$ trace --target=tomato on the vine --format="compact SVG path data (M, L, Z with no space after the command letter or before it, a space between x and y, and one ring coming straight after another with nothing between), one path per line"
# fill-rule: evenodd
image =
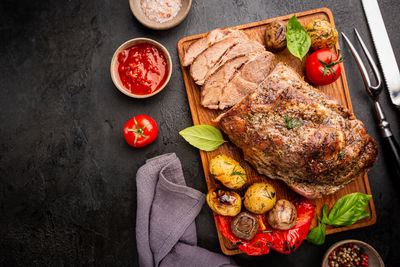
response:
M341 74L341 67L339 63L343 61L341 56L340 49L338 55L334 52L328 49L319 49L313 53L309 56L306 62L306 73L308 80L312 83L316 85L326 85L331 83L337 80Z
M134 147L143 147L153 142L157 136L158 132L158 128L154 119L149 116L145 115L137 115L128 121L125 125L123 129L123 134L125 139L128 144Z

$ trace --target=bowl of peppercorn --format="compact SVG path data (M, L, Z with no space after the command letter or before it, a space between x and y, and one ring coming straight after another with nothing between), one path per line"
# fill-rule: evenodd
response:
M324 256L321 267L340 267L344 266L377 267L383 267L385 266L383 261L379 254L373 247L366 243L358 240L346 240L335 243L331 246L327 251Z

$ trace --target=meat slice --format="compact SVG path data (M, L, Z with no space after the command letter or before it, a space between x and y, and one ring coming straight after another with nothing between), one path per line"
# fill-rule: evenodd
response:
M240 56L227 62L214 73L205 83L201 90L201 104L205 107L212 109L224 108L235 104L252 91L257 88L258 84L262 82L273 68L274 64L274 55L266 51L254 53L244 56Z
M339 103L303 81L295 71L280 62L267 78L260 84L259 88L245 98L227 112L218 117L219 125L235 145L242 149L245 159L253 165L258 172L271 178L282 180L295 191L308 198L317 198L327 194L332 194L370 169L377 158L377 146L375 141L368 135L362 122L358 120Z
M247 55L251 53L266 51L263 45L256 41L251 40L247 40L238 43L225 52L226 53L210 68L202 79L200 77L196 82L196 84L201 85L203 85L206 79L209 77L224 64L229 60L239 56Z
M220 95L222 94L222 90L225 86L232 78L239 68L253 57L256 55L247 55L245 56L239 56L229 60L223 65L212 75L206 80L201 90L201 104L205 107L213 109L218 109L219 99Z
M224 29L216 29L208 33L206 37L200 39L194 42L186 49L185 54L183 60L183 66L189 66L197 56L214 43L219 41L225 38L231 37L235 37L248 38L246 34L239 30L235 30L228 28Z
M258 54L241 67L237 73L229 82L223 89L221 94L219 98L219 104L218 108L222 110L226 108L234 105L242 99L253 91L257 89L258 85L267 77L275 66L275 56L271 52L265 51Z
M203 81L207 73L221 58L229 49L242 42L248 41L244 39L237 37L229 37L215 43L211 46L206 49L199 55L196 58L192 63L190 69L190 73L193 79L196 83L201 80Z

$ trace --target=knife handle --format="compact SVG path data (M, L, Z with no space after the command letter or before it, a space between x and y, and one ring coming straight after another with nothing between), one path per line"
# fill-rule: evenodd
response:
M400 147L398 143L394 137L390 128L390 125L386 118L382 108L377 98L376 100L375 98L374 105L377 116L379 120L379 125L381 132L383 138L387 144L390 148L392 152L393 158L397 172L400 176Z
M389 146L391 148L392 154L396 169L397 169L397 173L400 174L400 147L393 135L389 136L384 138L384 139L388 147Z

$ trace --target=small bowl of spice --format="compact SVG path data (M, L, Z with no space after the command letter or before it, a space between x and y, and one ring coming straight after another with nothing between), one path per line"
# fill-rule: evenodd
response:
M179 24L185 19L189 12L191 6L192 0L129 0L131 10L136 19L145 26L152 29L159 30L163 30L171 28Z
M110 72L112 80L117 89L126 95L135 98L146 98L155 95L165 88L170 79L172 72L172 63L170 55L166 48L159 43L151 39L145 38L137 38L126 41L115 51L111 61Z
M385 267L384 263L382 259L378 253L373 247L366 243L361 241L355 240L346 240L335 243L326 251L321 267L334 267L351 266L358 267L356 266L367 267Z

